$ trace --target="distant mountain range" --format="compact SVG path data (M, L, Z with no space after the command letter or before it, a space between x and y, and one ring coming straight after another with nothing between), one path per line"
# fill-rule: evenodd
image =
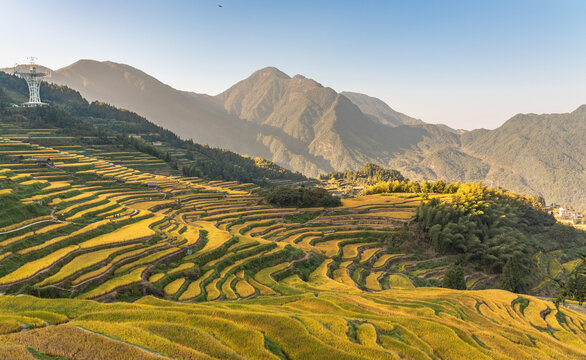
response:
M571 113L540 115L517 115L495 130L482 129L471 131L454 130L444 125L429 124L396 111L380 100L363 94L335 91L301 75L291 77L272 66L260 70L216 96L179 91L130 66L116 63L82 60L54 72L50 82L66 85L78 91L87 99L103 101L135 112L187 139L192 138L195 142L223 147L242 154L264 157L278 164L311 176L330 171L355 170L370 162L400 170L407 178L473 181L480 180L516 191L542 195L550 202L586 207L586 105Z

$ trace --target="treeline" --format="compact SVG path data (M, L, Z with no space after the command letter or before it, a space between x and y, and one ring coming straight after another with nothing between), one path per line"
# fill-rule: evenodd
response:
M264 198L270 204L281 207L332 207L341 206L341 199L332 195L326 190L322 188L313 188L284 186L278 186L259 190L258 194Z
M264 186L272 180L307 181L306 177L299 173L290 171L264 159L256 159L242 156L227 150L194 143L190 140L182 140L174 133L152 123L135 113L100 102L88 103L79 93L67 87L43 82L40 88L42 99L53 106L46 108L10 109L8 105L13 101L4 90L8 89L24 99L28 98L28 88L24 80L0 71L0 113L3 122L15 122L20 126L41 128L47 126L59 128L59 134L75 137L80 143L102 145L109 144L129 147L154 156L170 164L172 168L180 170L185 176L196 176L209 179L230 181L253 182ZM160 141L173 150L173 154L151 144L155 141ZM140 134L142 139L128 136Z
M412 180L408 181L403 181L395 180L391 181L381 182L365 188L362 193L366 195L385 193L407 192L414 193L422 193L427 194L431 193L444 194L453 194L457 192L462 185L460 182L454 183L447 183L442 180L439 180L435 182L431 181L422 181L421 183Z
M185 155L189 162L185 162L182 167L182 173L186 176L196 176L211 179L223 179L229 181L235 180L241 182L252 182L262 186L270 184L271 180L287 180L295 182L300 182L307 181L307 178L299 172L294 172L279 166L272 162L262 158L253 158L240 155L226 149L212 147L195 143L191 140L187 140L187 150Z
M460 263L476 265L484 270L501 275L501 288L516 292L524 292L527 288L528 276L533 266L533 256L539 251L550 251L557 238L565 247L578 246L584 243L584 236L578 231L559 225L553 217L542 209L540 199L526 195L521 195L488 187L477 183L460 184L457 190L448 201L441 201L437 198L421 204L417 209L416 218L419 227L425 234L436 252L440 254L458 254Z
M12 100L6 93L2 87L0 87L0 107L7 106L8 104L9 106L12 101Z
M366 185L375 184L380 182L393 181L406 181L406 178L397 170L391 169L387 169L381 166L371 163L367 163L362 169L354 171L348 170L341 172L336 171L325 174L319 174L319 180L328 180L332 179L337 180L343 180L362 185Z

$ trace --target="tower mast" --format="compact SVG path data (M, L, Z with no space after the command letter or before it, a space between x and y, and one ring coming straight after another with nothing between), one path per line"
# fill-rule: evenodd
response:
M23 65L15 65L14 70L14 74L24 79L27 83L29 90L29 101L21 105L26 107L47 106L48 104L42 102L40 98L40 85L43 78L49 74L46 72L40 71L37 69L36 58L30 56L29 60L29 64Z

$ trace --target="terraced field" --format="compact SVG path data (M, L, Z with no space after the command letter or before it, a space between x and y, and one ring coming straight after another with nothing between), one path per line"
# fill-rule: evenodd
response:
M359 358L549 358L579 358L584 355L585 317L566 309L558 313L549 302L499 291L457 292L421 286L438 286L452 259L436 256L421 243L417 252L410 247L418 241L412 222L416 208L423 199L416 194L373 195L344 199L341 208L272 208L254 194L255 185L165 175L150 158L67 146L59 140L53 148L25 142L28 133L4 128L0 143L0 201L10 209L0 221L0 292L7 294L28 294L44 297L74 298L69 300L33 300L29 297L0 297L1 358L8 352L16 358L31 358L31 349L54 356L88 358L95 347L106 350L108 358L307 358L314 350L326 357ZM547 254L539 264L549 275L570 270L572 264ZM495 277L477 271L466 278L469 289L482 288ZM86 299L104 302L138 300L131 304L102 305ZM52 132L36 130L50 142ZM51 338L73 339L55 345Z
M412 213L419 200L377 196L351 201L337 210L315 209L276 209L261 203L261 199L250 192L255 186L230 182L206 182L196 178L181 178L150 174L97 158L72 152L80 149L68 147L66 151L18 141L25 136L0 139L3 196L44 213L44 216L20 219L0 230L5 230L0 236L0 289L7 293L33 290L38 293L105 300L140 292L152 293L169 298L198 300L247 298L265 293L298 293L295 276L302 282L310 280L320 264L328 263L325 277L343 261L354 260L347 267L367 267L390 249L385 243L407 221L404 212ZM277 274L281 280L289 277L290 285L271 288L273 280L256 282L261 271L283 263L290 264ZM46 176L49 172L56 175L58 180ZM197 296L183 295L187 291Z
M403 244L412 243L411 220L421 199L415 194L373 195L344 199L342 208L316 209L272 208L252 193L255 185L151 174L107 161L103 157L121 154L101 153L102 159L73 152L79 148L62 146L67 151L19 141L26 135L0 138L1 197L6 197L38 212L38 216L22 216L0 229L0 292L13 293L24 292L57 296L93 298L98 300L135 298L144 293L167 298L196 301L247 298L264 294L296 294L311 289L352 288L363 291L379 291L392 288L393 279L412 286L438 286L451 260L424 253L415 253ZM494 280L494 276L475 272L467 277L469 288L480 288ZM548 257L548 271L565 271L561 264ZM259 273L287 263L265 280L259 280ZM51 158L49 163L39 163L41 158ZM316 276L328 281L311 282ZM141 268L140 276L129 276Z
M55 300L26 297L0 297L1 326L0 331L0 357L14 359L35 359L31 353L80 359L178 359L307 359L311 358L340 359L578 359L586 357L586 316L567 309L556 310L551 303L528 296L522 296L499 290L467 291L422 288L409 290L390 290L373 293L351 294L325 292L243 300L236 302L178 303L147 296L133 303L106 304L84 300Z

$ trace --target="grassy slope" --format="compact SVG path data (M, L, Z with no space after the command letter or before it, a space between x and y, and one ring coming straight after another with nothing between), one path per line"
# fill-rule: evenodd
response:
M147 358L155 352L167 357L182 358L212 357L217 358L257 358L276 359L280 355L290 359L314 358L327 359L377 358L382 359L404 358L417 359L443 358L478 359L542 359L553 358L576 359L586 356L584 327L586 316L567 309L558 312L551 304L532 297L526 297L519 301L516 294L495 290L465 292L439 289L416 289L352 295L323 292L317 295L307 294L274 298L263 297L235 302L213 302L201 304L176 303L148 297L133 303L104 304L78 300L41 300L31 297L0 297L0 307L5 323L28 323L30 330L0 336L0 353L4 348L29 346L48 355L69 357L77 350L76 356L86 358L96 351L106 351L105 343L120 346L117 340L125 342L110 358L123 358L134 351L142 355L133 358ZM81 339L74 336L79 328L87 329L89 334ZM53 334L61 334L59 343L50 343ZM61 324L44 326L43 320ZM143 355L141 349L151 351Z

